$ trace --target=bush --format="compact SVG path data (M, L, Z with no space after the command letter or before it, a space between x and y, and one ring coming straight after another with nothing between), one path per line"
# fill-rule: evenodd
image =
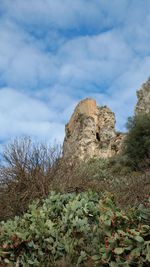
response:
M128 132L127 136L125 140L124 153L128 158L128 165L129 165L135 170L142 170L150 167L150 114L145 114L141 115L135 116L133 118L129 118L127 124Z
M80 166L78 163L78 167L77 169L78 173L77 173L78 175L86 178L87 180L92 179L96 179L100 181L102 181L109 178L110 174L109 169L109 159L101 158L92 158L85 162L80 163Z
M112 174L118 175L122 176L130 174L133 171L130 165L130 162L127 156L128 155L122 154L118 154L109 159L109 162L110 172L112 172Z
M44 200L41 207L38 202L32 204L27 212L21 217L17 217L13 220L1 223L1 231L0 240L1 244L0 255L0 259L3 264L8 263L12 266L18 262L18 266L40 266L44 267L53 266L107 266L113 267L122 266L149 266L150 262L150 226L142 223L142 216L140 210L131 209L125 213L116 206L113 194L107 193L102 195L92 192L82 193L78 194L74 193L70 194L57 194L53 192Z
M0 174L1 184L0 188L1 192L0 197L0 220L5 220L15 216L20 215L26 211L29 205L34 199L46 197L49 193L49 191L55 191L63 193L74 192L82 192L90 189L99 192L109 191L115 193L117 202L118 205L123 208L129 206L137 205L143 202L150 189L150 173L148 172L144 174L136 172L131 172L126 161L127 156L120 157L120 155L114 158L108 159L95 158L91 159L87 162L75 161L71 162L67 159L61 159L61 152L58 146L48 147L46 145L34 143L28 138L21 138L8 145L4 151L3 165L0 169Z
M0 186L1 190L0 199L0 219L6 219L22 213L27 209L29 204L36 198L46 197L49 193L49 187L51 182L54 178L56 169L58 167L61 154L61 150L59 146L55 145L50 147L45 144L33 142L30 138L22 138L16 139L11 143L6 146L2 155L2 164L0 170Z

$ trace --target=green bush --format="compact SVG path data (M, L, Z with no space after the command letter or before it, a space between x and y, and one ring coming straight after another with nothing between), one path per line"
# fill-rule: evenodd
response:
M131 165L132 168L136 170L138 169L141 170L144 168L146 168L150 167L150 114L144 114L136 116L129 118L127 124L128 132L127 136L125 140L124 154L128 157L128 165Z
M116 207L113 194L107 193L100 195L93 192L65 194L57 194L53 192L44 200L41 207L38 202L32 204L27 212L21 217L17 217L13 220L9 220L1 223L1 230L0 241L1 245L0 254L0 259L3 264L7 263L12 266L17 263L21 266L40 266L44 267L53 266L69 266L108 266L112 267L125 266L149 266L150 262L150 226L142 223L141 211L133 209L125 213Z
M85 162L81 163L77 170L78 172L77 174L80 176L84 177L88 180L89 179L96 179L101 181L109 178L110 174L111 175L109 171L109 159L101 158L92 158Z

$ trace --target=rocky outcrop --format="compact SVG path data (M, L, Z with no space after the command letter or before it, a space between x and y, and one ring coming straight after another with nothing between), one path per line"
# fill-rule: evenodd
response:
M115 127L115 114L106 106L97 107L95 99L88 98L81 101L77 106L70 120L65 129L66 133L63 146L63 153L64 157L70 158L78 158L85 159L93 157L100 157L107 158L119 153L122 149L122 145L125 134L116 132ZM135 109L135 115L143 113L150 113L150 78L148 81L142 85L141 89L137 93L138 100Z
M110 157L116 154L120 151L123 138L124 138L124 134L115 132L115 114L106 106L98 107L94 99L87 98L87 99L81 101L77 106L69 122L66 126L65 130L66 134L63 146L63 153L64 157L72 158L76 157L79 158L84 159L92 157L101 157L105 158Z
M138 91L137 92L137 96L138 100L137 104L135 108L135 115L137 115L143 113L150 113L150 77L147 82L143 84L140 90Z

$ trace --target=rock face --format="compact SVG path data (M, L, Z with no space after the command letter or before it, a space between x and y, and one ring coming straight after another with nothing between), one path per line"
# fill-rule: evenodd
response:
M63 156L69 158L69 159L74 158L87 159L93 157L100 157L107 158L112 156L120 152L123 141L125 134L116 132L115 127L115 114L106 106L97 107L95 100L88 98L83 100L77 105L71 118L65 129L66 133L63 146ZM135 109L135 115L142 113L150 113L150 78L148 81L142 85L141 89L137 93L138 100Z
M101 157L105 158L110 157L116 154L120 151L123 138L124 138L124 134L115 132L115 114L106 106L98 107L95 100L88 98L81 101L77 106L69 122L66 126L65 130L66 134L63 146L63 153L64 157L70 158L75 157L83 159L94 157Z
M135 109L135 115L137 115L141 113L150 113L150 77L147 82L143 84L140 90L138 91L137 92L138 101L136 106Z

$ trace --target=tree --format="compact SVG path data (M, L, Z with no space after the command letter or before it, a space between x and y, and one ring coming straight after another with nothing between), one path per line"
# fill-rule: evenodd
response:
M150 114L143 114L135 116L129 118L127 124L128 133L126 138L125 141L124 153L127 157L130 163L134 170L141 170L150 167Z

